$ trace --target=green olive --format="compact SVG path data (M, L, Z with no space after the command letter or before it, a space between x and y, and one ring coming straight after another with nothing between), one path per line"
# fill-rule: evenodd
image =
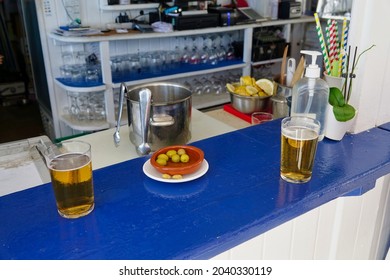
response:
M169 157L165 154L159 154L157 157L157 159L161 159L160 158L165 160L166 161L170 160L169 159Z
M172 162L176 162L174 163L180 162L181 158L180 155L176 154L173 154L171 158Z
M156 162L160 165L164 166L168 163L167 162L165 159L161 158L157 158Z
M187 154L183 154L182 156L181 154L180 161L184 163L190 162L189 161L189 156Z

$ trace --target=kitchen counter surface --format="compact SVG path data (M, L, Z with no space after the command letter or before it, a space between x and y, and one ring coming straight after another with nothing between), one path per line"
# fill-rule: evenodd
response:
M236 129L240 129L245 128L251 126L251 124L227 112L223 109L215 109L217 110L213 110L206 112L205 113L205 114L224 123L228 123L228 124Z
M3 180L0 184L0 196L30 188L50 181L50 177L44 163L34 147L39 141L50 142L47 136L41 136L13 142L0 144L0 176ZM105 130L100 132L78 137L78 140L86 141L91 144L93 163L93 169L96 170L106 166L114 164L138 157L136 153L134 145L130 143L129 134L129 127L125 125L120 128L121 143L118 148L114 146L113 137L114 129ZM193 108L192 113L191 128L192 136L191 141L196 141L235 130L235 128L208 116ZM17 176L24 173L27 176Z
M390 172L390 135L388 130L377 128L355 135L347 135L340 143L326 140L319 143L312 181L299 185L284 182L279 176L280 138L280 119L264 124L226 133L192 143L203 150L210 167L205 175L193 181L177 184L157 182L144 175L142 168L150 156L121 161L94 171L95 197L96 206L93 212L87 216L76 220L68 220L58 216L50 184L45 184L31 189L0 197L0 214L3 226L0 232L0 259L206 259L212 257L334 199L346 195L358 195L374 187L375 180Z

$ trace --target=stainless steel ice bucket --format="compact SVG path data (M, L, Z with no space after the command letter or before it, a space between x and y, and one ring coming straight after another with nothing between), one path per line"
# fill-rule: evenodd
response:
M157 82L128 88L122 85L120 95L121 101L126 93L126 98L128 117L128 124L130 127L130 141L138 148L143 142L143 136L145 136L145 141L153 151L169 145L179 145L186 144L191 138L191 112L192 106L191 91L185 87L174 83L162 82ZM140 98L146 91L150 92L149 98ZM118 115L118 120L121 114L122 108L119 108Z

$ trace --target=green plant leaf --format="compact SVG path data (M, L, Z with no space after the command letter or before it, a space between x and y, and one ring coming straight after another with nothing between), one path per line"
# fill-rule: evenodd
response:
M354 107L348 104L344 104L344 106L333 106L333 112L337 121L344 122L348 121L354 118L356 111Z
M329 98L329 104L331 104L333 106L337 106L341 107L345 105L346 103L343 95L340 89L339 89L335 87L331 87L330 89Z

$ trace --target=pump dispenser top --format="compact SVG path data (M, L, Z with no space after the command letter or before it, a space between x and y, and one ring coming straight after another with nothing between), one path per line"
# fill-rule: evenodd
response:
M317 64L317 57L321 55L321 53L317 51L302 50L301 53L306 55L310 55L312 59L310 64L306 67L305 76L311 78L319 78L320 76L320 68Z

